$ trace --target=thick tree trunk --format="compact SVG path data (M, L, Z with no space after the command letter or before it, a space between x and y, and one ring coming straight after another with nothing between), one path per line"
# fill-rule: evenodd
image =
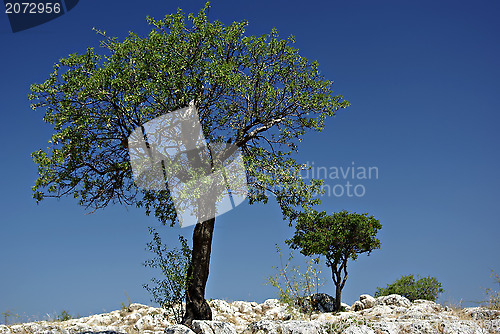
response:
M186 312L182 320L183 325L191 326L192 320L212 320L212 313L210 308L205 299L205 288L209 273L209 269L211 249L215 218L212 218L197 224L194 229L193 236L193 240L192 259L187 274L189 279L186 291Z

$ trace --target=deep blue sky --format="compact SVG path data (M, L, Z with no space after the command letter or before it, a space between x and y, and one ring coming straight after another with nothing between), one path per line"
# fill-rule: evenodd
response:
M335 82L334 88L353 104L328 121L324 132L307 135L297 159L321 167L378 167L378 180L326 180L327 185L339 187L347 182L365 187L364 197L325 196L320 208L330 212L344 210L372 213L384 225L379 234L382 248L349 264L349 277L342 299L351 305L363 292L373 294L377 286L384 286L407 273L438 277L445 290L439 301L466 302L484 299L484 288L494 287L489 270L500 272L499 252L500 148L499 113L500 79L500 3L496 1L407 1L310 1L213 1L209 16L226 24L243 19L250 21L247 34L264 34L276 27L282 37L296 35L296 46L304 57L318 60L323 74ZM150 31L144 18L148 15L159 18L181 7L187 12L198 12L204 1L111 1L82 0L72 11L46 24L18 33L11 33L6 14L0 13L1 72L0 109L2 115L1 214L0 241L0 313L8 309L34 318L63 310L82 315L117 309L126 299L124 290L134 302L150 303L150 295L141 287L155 274L140 264L150 256L145 248L150 238L146 227L159 224L140 209L116 206L88 215L73 199L45 200L38 207L31 198L31 188L36 178L36 167L29 156L32 151L45 147L52 131L42 120L42 112L31 111L27 97L30 84L44 80L58 59L91 46L98 47L100 38L91 29L95 26L121 39L131 30L143 35ZM294 232L282 219L276 204L271 201L266 205L250 206L246 203L217 219L207 297L261 302L275 296L275 289L262 284L278 262L273 244L282 242ZM165 240L175 240L178 232L190 237L193 228L161 228ZM327 283L322 291L334 294L329 273L325 267Z

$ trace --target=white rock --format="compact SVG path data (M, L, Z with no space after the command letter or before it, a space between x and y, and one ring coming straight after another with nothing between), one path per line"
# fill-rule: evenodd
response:
M436 303L432 301L418 299L420 300L415 300L411 306L412 307L417 308L423 312L440 312L444 310L442 306L442 305Z
M192 323L192 329L195 333L200 334L214 334L213 330L205 321L199 320L193 320Z
M245 329L242 334L278 334L278 328L280 327L281 321L261 320L261 321L250 323Z
M193 320L192 325L194 332L198 334L236 334L236 330L232 324L225 322L216 321L198 320Z
M142 316L138 313L134 313L136 312L126 315L123 319L123 322L128 325L132 325L136 323L141 317Z
M471 317L473 319L493 319L497 317L500 317L500 311L498 310L492 310L482 307L473 307L471 308L466 308L464 309L464 313Z
M230 314L234 313L233 309L230 304L225 301L221 300L213 300L209 302L210 307L215 309L218 313L225 313Z
M374 307L366 310L361 313L363 314L380 317L384 317L395 314L395 308L391 308L390 306L384 305L375 305Z
M280 333L285 334L316 334L320 331L321 327L321 323L317 322L303 321L296 321L292 320L290 321L286 321L280 324L280 329L281 329Z
M262 309L265 310L271 309L273 308L277 308L281 306L279 300L275 299L267 299L262 305Z
M347 312L351 310L351 306L349 306L349 305L345 303L341 303L341 307L343 307L346 312Z
M183 325L178 324L176 325L171 325L166 327L164 331L165 334L196 334L192 330L187 327Z
M4 325L0 325L0 334L11 334L11 333L10 329L6 326Z
M473 334L494 333L498 333L498 331L485 331L476 323L472 321L456 321L452 322L443 322L438 325L441 331L440 333L447 334L458 334L456 333L465 334Z
M375 307L376 300L375 298L367 294L362 294L359 299L359 300L363 305L363 309L372 308L374 305Z
M357 301L351 306L351 310L356 311L360 311L364 309L364 306L362 302L361 301Z
M409 307L411 306L411 302L405 297L396 294L392 294L387 296L383 296L376 298L376 304L379 305L391 305L405 307Z
M239 312L244 313L250 313L252 310L252 306L250 303L242 301L236 301L232 303L232 306L236 307Z
M341 333L346 334L376 334L376 332L372 329L369 327L365 325L357 326L353 325L349 327L344 331Z

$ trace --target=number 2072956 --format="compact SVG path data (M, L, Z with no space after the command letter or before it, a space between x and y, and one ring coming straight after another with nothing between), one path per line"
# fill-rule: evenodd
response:
M61 4L57 2L53 3L48 2L46 3L37 3L21 2L23 3L15 2L11 3L7 2L5 5L5 13L8 14L50 14L54 13L57 14L61 12Z

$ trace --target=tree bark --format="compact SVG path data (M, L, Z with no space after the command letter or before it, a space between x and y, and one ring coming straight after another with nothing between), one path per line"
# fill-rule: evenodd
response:
M336 288L335 305L335 309L336 311L340 311L341 309L341 293L342 289L341 287L337 285Z
M190 327L193 320L212 320L212 313L210 308L205 299L205 288L209 273L209 269L211 249L215 218L212 218L197 224L196 225L193 232L193 241L192 258L187 272L188 282L186 292L186 312L181 323Z
M332 272L332 276L335 286L336 290L335 297L335 310L336 312L340 311L341 307L341 299L342 283L340 271L340 269L338 270L337 271L336 266L332 265L331 268Z

